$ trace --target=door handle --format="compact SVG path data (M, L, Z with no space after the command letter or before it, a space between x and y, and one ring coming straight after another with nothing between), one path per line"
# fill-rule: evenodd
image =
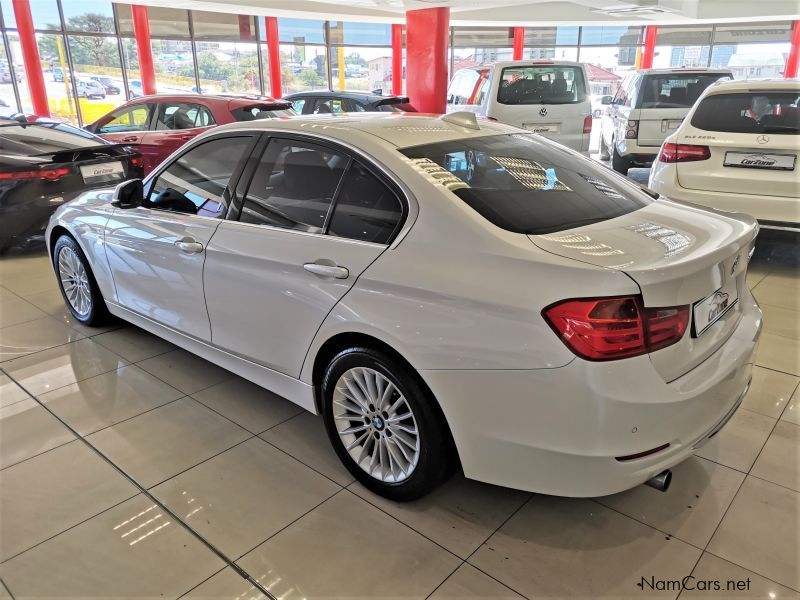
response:
M303 266L304 269L312 273L325 277L330 277L338 279L347 279L349 275L349 269L335 265L321 264L317 262L313 263L305 263Z
M127 137L121 138L121 142L127 143L134 142L138 141L138 136L129 136Z
M185 237L181 239L174 242L175 246L176 246L183 252L189 254L193 254L202 252L204 248L202 244L198 242L194 239L190 237Z

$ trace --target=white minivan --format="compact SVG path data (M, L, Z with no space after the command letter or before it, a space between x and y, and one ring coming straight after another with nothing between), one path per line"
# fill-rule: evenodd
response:
M679 127L693 105L707 87L721 79L732 79L731 71L727 69L687 68L633 70L624 79L611 103L610 109L601 116L600 157L603 161L611 158L613 169L623 174L633 167L651 167L663 141Z
M505 61L462 69L456 72L450 83L447 95L447 112L468 111L488 118L533 131L582 153L588 154L592 122L591 98L586 70L583 64L575 62L547 60L530 60L526 61Z

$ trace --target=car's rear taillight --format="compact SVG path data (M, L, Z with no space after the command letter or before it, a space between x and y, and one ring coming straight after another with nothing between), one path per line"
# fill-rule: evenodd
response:
M625 139L634 139L638 138L638 132L639 120L630 120L626 122L625 135Z
M62 167L60 168L45 168L33 170L17 171L0 172L0 180L25 180L42 179L50 181L55 181L66 175L70 172L69 168Z
M664 143L659 153L658 161L665 163L670 163L700 161L710 159L710 150L708 146L684 144Z
M591 134L592 128L592 114L588 115L584 118L583 127L583 134Z
M143 163L143 157L139 155L140 156L134 156L130 158L130 161L131 165L136 166L141 166Z
M566 300L547 307L541 314L571 351L582 358L594 361L615 360L645 354L668 346L677 342L683 337L689 323L689 306L653 308L644 307L641 296Z

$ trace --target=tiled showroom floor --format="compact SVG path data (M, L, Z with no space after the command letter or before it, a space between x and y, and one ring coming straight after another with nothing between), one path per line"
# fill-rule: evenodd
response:
M0 598L263 598L258 589L241 576L246 573L278 598L466 597L646 597L656 592L636 587L643 577L663 581L694 575L695 580L750 581L741 597L800 598L800 469L800 400L798 244L794 237L764 235L750 270L749 281L765 312L765 326L751 390L741 409L720 435L694 457L674 469L673 487L665 494L643 486L612 497L581 500L541 496L475 483L457 475L431 497L403 506L380 499L353 482L331 450L319 419L279 398L138 329L120 324L100 331L82 327L68 318L45 255L26 251L0 261L0 579ZM728 598L729 592L684 591L680 597ZM679 596L674 589L659 593L664 598Z

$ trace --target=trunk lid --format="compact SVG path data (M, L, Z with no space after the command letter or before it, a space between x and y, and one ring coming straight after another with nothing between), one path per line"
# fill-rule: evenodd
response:
M699 130L691 126L685 128L679 135L677 142L684 144L699 144L708 146L711 155L708 160L676 163L679 184L684 188L709 191L797 198L800 194L800 179L798 175L798 164L800 152L800 136L773 134L710 132Z
M733 332L741 316L741 304L738 300L745 291L745 278L747 265L757 230L756 220L729 217L667 201L661 200L641 209L616 218L566 231L550 234L529 236L532 242L545 251L600 267L623 271L638 284L646 307L691 306L689 330L678 343L650 354L651 362L666 381L672 381L696 367L720 347ZM721 314L713 323L707 326L708 318Z
M660 108L656 109L640 109L639 116L638 143L642 146L660 146L667 137L676 131L688 113L689 108Z

